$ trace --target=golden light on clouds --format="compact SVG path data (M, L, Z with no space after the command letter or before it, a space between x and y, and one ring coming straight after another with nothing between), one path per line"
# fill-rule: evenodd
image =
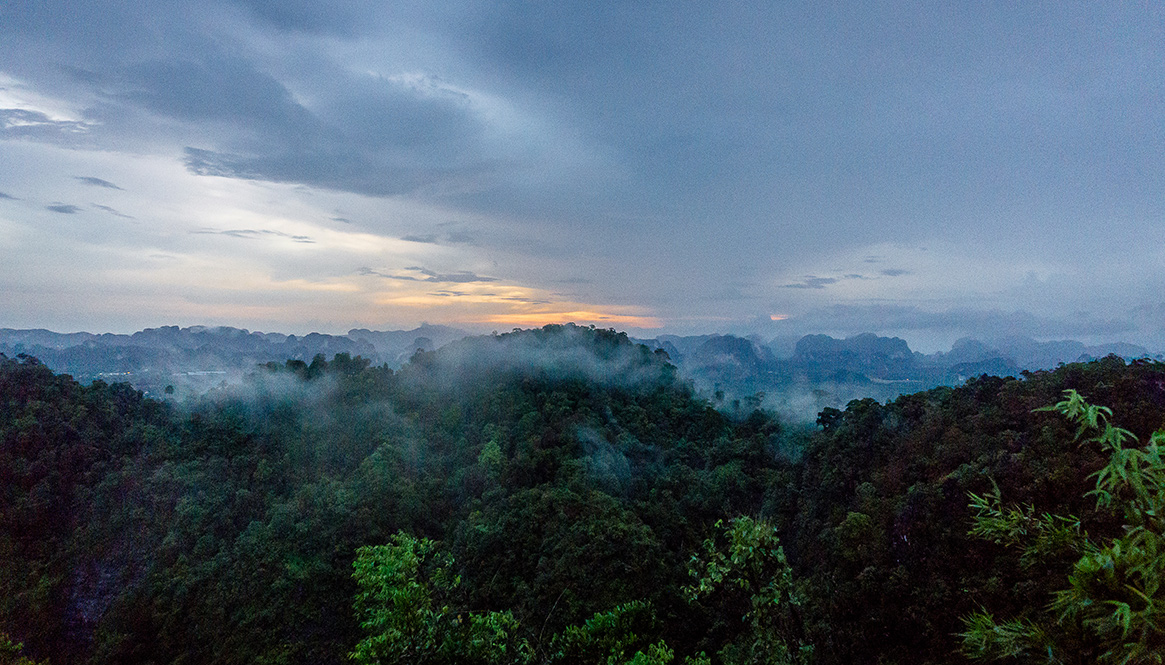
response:
M552 293L539 289L491 282L477 283L460 283L396 281L391 293L381 293L376 300L378 305L426 310L437 316L430 316L430 320L444 319L439 313L444 309L449 315L448 320L472 324L497 324L529 327L568 322L613 326L628 326L640 328L658 328L663 326L659 319L636 308L585 303L556 299Z
M782 321L788 319L788 315L782 314L773 314L769 317L773 321Z
M639 328L660 328L663 324L655 317L636 314L622 314L615 312L605 312L589 310L576 310L572 311L550 311L523 313L509 313L490 316L480 322L531 327L537 327L545 325L569 323L615 325Z

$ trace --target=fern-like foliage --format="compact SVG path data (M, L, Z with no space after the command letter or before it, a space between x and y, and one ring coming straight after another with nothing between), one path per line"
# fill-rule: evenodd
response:
M1159 665L1165 662L1165 462L1160 454L1165 432L1154 433L1146 445L1136 448L1137 438L1129 431L1112 425L1110 409L1092 405L1075 391L1068 390L1063 401L1040 410L1059 412L1078 426L1077 439L1109 453L1108 463L1093 475L1097 486L1088 494L1096 497L1098 508L1112 510L1123 518L1122 534L1105 543L1096 543L1083 532L1076 516L1036 515L1034 506L1004 506L998 488L982 496L972 494L970 506L976 512L971 534L1005 546L1021 548L1021 565L1028 567L1061 558L1067 550L1078 557L1069 575L1067 588L1057 592L1045 611L1001 623L985 610L964 619L963 650L971 658L986 660L1010 659L1030 663L1058 663L1097 662L1118 665Z

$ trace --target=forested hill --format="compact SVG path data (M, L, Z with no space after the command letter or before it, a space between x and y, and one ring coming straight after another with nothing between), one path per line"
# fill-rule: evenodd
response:
M352 561L359 546L383 544L397 531L442 540L462 566L464 602L470 608L510 609L534 637L547 637L628 600L648 600L660 618L687 610L681 598L688 558L721 516L757 512L776 471L780 428L765 416L733 423L674 381L664 358L610 331L556 327L465 342L447 350L419 355L398 373L348 356L267 366L240 388L216 392L188 409L152 401L122 384L81 386L31 360L4 359L0 376L0 483L0 628L52 662L266 662L341 663L360 638L353 605Z
M346 355L263 366L243 384L183 405L152 401L125 385L79 384L29 359L0 358L0 632L0 657L19 641L28 657L60 663L325 663L390 661L393 652L406 662L641 663L691 662L966 663L960 652L961 619L982 606L1007 617L1040 612L1071 570L1071 558L1034 568L1019 565L1019 553L972 536L968 493L992 491L1040 511L1075 512L1097 536L1121 531L1118 518L1095 511L1088 475L1104 464L1100 451L1074 442L1075 426L1056 413L1033 412L1072 388L1113 409L1113 420L1144 439L1165 421L1165 368L1113 358L1008 380L984 378L879 404L870 400L823 412L816 430L787 429L765 412L730 419L693 395L664 357L611 331L555 326L470 340L416 356L398 372Z

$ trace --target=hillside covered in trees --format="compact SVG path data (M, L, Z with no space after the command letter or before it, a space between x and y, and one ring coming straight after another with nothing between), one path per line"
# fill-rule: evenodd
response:
M0 657L19 641L27 658L56 663L316 663L367 662L680 663L685 662L968 663L968 618L981 611L1033 621L1067 580L1082 552L1066 546L1041 557L970 533L994 505L972 509L972 494L1027 508L1033 533L1040 514L1068 515L1098 544L1129 532L1117 500L1098 507L1093 473L1105 467L1108 451L1078 438L1079 423L1047 408L1072 390L1111 410L1111 420L1145 443L1165 422L1165 366L1114 357L1006 379L987 377L881 402L864 400L821 412L816 427L790 427L765 410L720 412L680 379L667 357L614 332L568 326L465 339L415 356L397 371L348 354L262 365L242 384L181 402L153 400L124 384L81 384L28 357L0 359ZM1100 658L1086 631L1076 640L1075 658ZM1137 639L1156 648L1162 635L1150 629Z

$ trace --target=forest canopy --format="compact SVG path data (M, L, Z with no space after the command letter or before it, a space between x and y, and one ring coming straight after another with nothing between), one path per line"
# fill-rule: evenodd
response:
M1071 515L1096 543L1122 534L1122 517L1087 494L1111 452L1076 442L1077 424L1045 409L1070 389L1111 410L1111 420L1144 442L1165 423L1165 368L1156 363L1106 359L1008 379L985 377L880 403L866 399L823 411L815 428L788 426L766 411L721 413L680 380L666 357L609 330L550 325L543 329L475 338L416 355L398 372L346 354L260 366L243 385L184 402L153 400L124 384L80 384L30 358L0 358L0 628L26 658L62 663L638 662L964 663L964 619L985 610L1001 617L1025 617L1046 606L1077 558L1063 552L1036 566L1024 565L1023 553L975 536L972 497L995 493L1038 514Z

